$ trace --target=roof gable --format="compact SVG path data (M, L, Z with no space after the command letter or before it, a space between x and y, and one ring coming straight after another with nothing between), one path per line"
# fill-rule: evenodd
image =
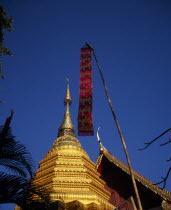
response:
M109 187L116 190L116 191L127 200L132 194L134 198L134 191L132 187L132 183L130 175L128 166L109 153L106 149L103 149L97 160L96 165L98 172L100 172L102 177L106 182ZM159 205L162 205L162 201L164 200L170 203L171 203L171 193L167 191L162 189L144 177L140 174L133 170L134 175L140 195L142 202L145 206L151 207ZM148 205L149 201L150 199L150 204Z

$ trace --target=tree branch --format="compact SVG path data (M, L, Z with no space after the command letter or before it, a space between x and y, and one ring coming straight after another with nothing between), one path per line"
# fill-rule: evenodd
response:
M171 131L171 128L168 129L154 139L151 141L143 144L145 144L147 145L143 148L138 150L143 150L147 148L148 147L158 139L162 136L169 131ZM170 138L169 141L165 143L160 145L161 146L165 145L171 142Z
M165 188L167 180L171 170L171 166L168 170L168 171L165 178L161 177L163 180L157 183L154 184L157 185L163 183L164 183L163 186L163 190Z
M171 143L171 138L169 138L169 141L162 144L159 145L162 146L163 146L169 143Z

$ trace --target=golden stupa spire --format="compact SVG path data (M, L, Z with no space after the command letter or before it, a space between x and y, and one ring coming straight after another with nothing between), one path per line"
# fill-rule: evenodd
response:
M95 169L96 165L90 159L87 153L83 149L79 141L75 136L74 127L72 123L69 109L72 101L71 100L69 85L69 81L67 85L66 95L64 101L66 108L64 116L64 120L59 128L58 134L58 138L54 142L51 150L48 151L44 159L39 162L39 168L36 172L35 176L33 180L33 184L41 186L49 193L50 200L52 201L52 205L55 204L54 207L61 203L67 208L64 209L94 209L98 210L105 209L111 210L115 207L109 203L111 193L105 189L106 183L100 178L100 174Z
M66 95L64 99L64 105L66 106L66 110L64 115L64 119L61 125L58 130L58 137L61 136L69 134L70 135L75 136L75 131L74 127L72 123L70 112L70 106L72 102L70 93L69 82L69 78L67 78L67 82L68 82L67 86Z

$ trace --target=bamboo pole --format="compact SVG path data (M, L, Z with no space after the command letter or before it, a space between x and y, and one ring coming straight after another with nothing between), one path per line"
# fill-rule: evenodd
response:
M123 135L118 121L112 104L107 88L102 72L96 56L94 51L93 47L86 42L85 44L90 48L91 48L97 65L98 67L98 69L100 73L103 84L105 91L109 104L109 105L111 109L112 114L114 118L114 120L116 124L120 137L124 150L126 157L131 178L132 180L132 182L136 197L139 209L139 210L143 210L142 207L141 201L139 195L136 183L133 172L130 159L129 156L125 141Z
M131 196L130 199L131 202L134 210L137 210L133 196Z

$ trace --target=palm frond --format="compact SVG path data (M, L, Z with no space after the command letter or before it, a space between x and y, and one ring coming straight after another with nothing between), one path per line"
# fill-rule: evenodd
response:
M1 185L0 192L0 203L18 203L18 201L22 200L23 194L26 188L27 189L29 186L29 181L26 179L25 178L14 175L7 174L3 172L0 172L0 187Z
M20 205L22 208L26 210L26 209L30 210L37 209L51 209L51 202L49 194L43 186L39 186L35 185L34 184L30 182L30 186L29 187L25 192L23 199L24 202L21 202Z
M24 145L19 142L15 140L15 138L12 134L11 128L9 127L14 112L12 110L10 116L6 120L4 126L0 126L0 166L4 167L14 174L7 174L6 172L0 171L0 203L15 203L25 209L33 209L32 206L37 206L37 208L41 206L40 204L44 203L48 205L49 200L48 193L42 191L43 187L38 187L33 185L28 178L28 174L32 179L34 170L33 161L30 154Z
M50 209L50 205L51 203L50 199L49 194L42 186L37 186L33 184L28 180L22 177L21 177L14 175L10 175L3 172L0 172L0 187L1 185L0 192L0 204L5 203L14 203L18 205L24 209Z
M24 170L26 169L21 166L23 165L19 166L19 165L16 166L11 163L11 160L9 164L8 165L8 161L6 162L7 161L2 161L2 165L1 163L1 159L0 161L0 165L5 167L6 171L7 169L8 171L13 173L19 176L23 177L27 177L27 171Z
M18 171L21 175L21 170L23 170L22 176L26 177L26 171L28 172L31 177L33 177L34 166L33 165L33 161L30 154L24 145L23 145L19 142L14 140L14 136L11 133L11 129L8 129L5 136L4 134L2 138L1 137L1 131L4 129L0 129L0 165L6 165L6 161L9 168L9 165L12 165L14 169L14 174L17 170L17 166L19 169ZM11 161L11 164L8 163ZM12 170L12 167L11 168Z

